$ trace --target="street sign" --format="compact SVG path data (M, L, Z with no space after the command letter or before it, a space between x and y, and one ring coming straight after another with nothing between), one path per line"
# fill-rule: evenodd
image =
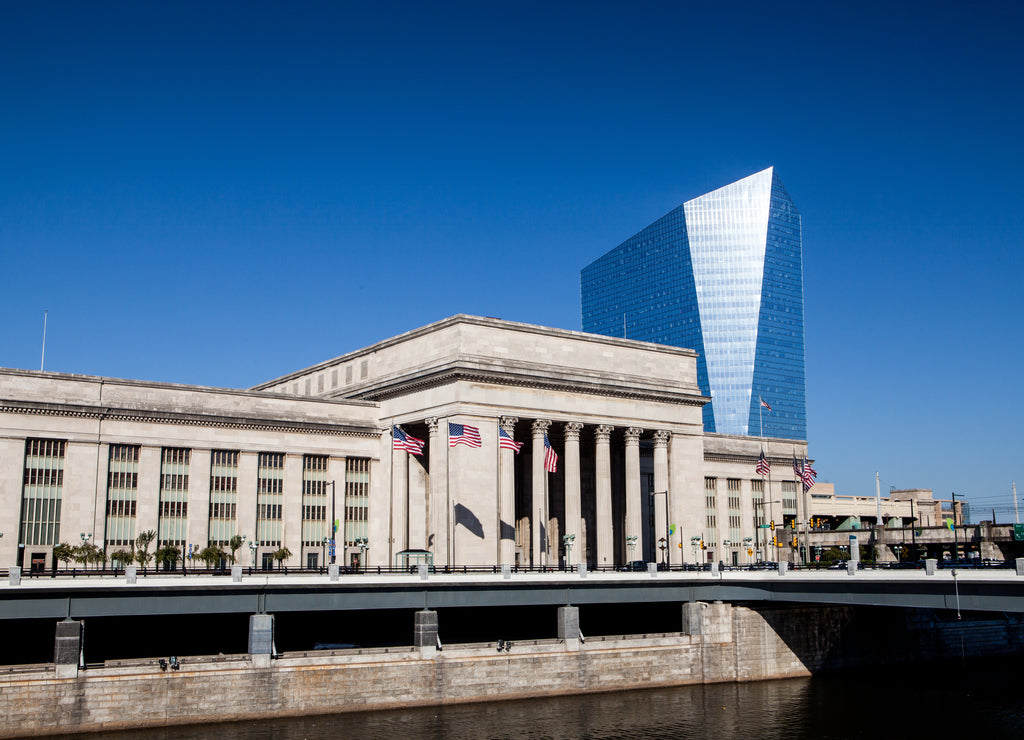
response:
M1014 541L1024 541L1024 524L1014 524Z

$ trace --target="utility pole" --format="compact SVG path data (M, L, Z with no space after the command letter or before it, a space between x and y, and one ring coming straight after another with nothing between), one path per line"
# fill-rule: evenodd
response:
M1016 492L1016 488L1015 481L1012 481L1012 494L1014 503L1015 517L1015 523L1020 524L1019 510Z
M952 502L952 522L954 538L954 562L959 561L959 554L957 534L956 527L957 527L956 504L956 496L955 492L951 492Z

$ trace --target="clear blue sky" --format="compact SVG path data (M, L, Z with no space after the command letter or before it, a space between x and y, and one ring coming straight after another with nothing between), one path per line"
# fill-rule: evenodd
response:
M1021 5L1016 3L467 2L463 3L5 3L0 6L0 366L39 368L43 309L49 309L46 370L243 388L461 311L571 329L580 328L579 269L681 202L773 164L804 216L809 445L821 476L846 494L874 494L874 471L889 485L968 494L976 520L1011 510L1010 480L1024 486L1022 415L1024 174Z

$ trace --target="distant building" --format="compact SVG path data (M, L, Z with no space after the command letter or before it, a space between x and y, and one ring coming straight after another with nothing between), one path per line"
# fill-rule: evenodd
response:
M581 270L582 328L587 332L696 349L699 389L713 400L703 408L704 431L723 434L806 440L802 236L800 215L772 167L685 203ZM772 408L770 412L759 404L761 398Z

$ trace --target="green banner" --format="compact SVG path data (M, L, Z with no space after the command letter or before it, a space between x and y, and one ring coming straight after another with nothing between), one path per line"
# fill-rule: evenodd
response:
M1014 524L1014 541L1024 541L1024 524Z

